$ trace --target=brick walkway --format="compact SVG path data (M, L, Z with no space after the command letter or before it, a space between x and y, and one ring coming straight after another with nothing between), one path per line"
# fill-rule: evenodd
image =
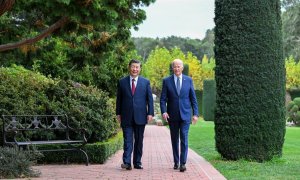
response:
M33 168L41 170L41 174L40 178L32 178L35 179L101 179L107 179L111 180L126 179L165 180L179 179L204 180L208 179L217 180L225 179L213 166L200 156L196 154L193 150L189 149L187 164L186 163L187 171L183 172L183 173L178 170L173 170L173 162L170 137L169 131L166 127L151 125L147 125L145 132L143 154L142 161L144 169L142 170L133 169L130 171L121 169L122 157L123 150L119 151L114 155L104 164L92 164L86 167L84 164L78 165L46 165L36 166Z

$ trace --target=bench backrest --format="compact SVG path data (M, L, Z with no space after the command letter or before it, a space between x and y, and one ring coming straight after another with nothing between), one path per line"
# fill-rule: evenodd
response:
M45 133L51 133L49 132L59 131L64 132L64 138L69 138L69 126L68 119L66 115L2 115L3 124L3 142L6 142L7 139L9 134L15 132L22 132L22 133L24 137L25 132L28 131L32 132L36 131L36 133L41 133L39 137L40 139L44 135L49 137L50 135L45 135ZM32 134L31 134L26 138L31 138ZM51 137L53 137L56 135L51 135Z
M42 129L64 129L68 128L68 119L66 115L2 115L4 132L5 131L25 130Z

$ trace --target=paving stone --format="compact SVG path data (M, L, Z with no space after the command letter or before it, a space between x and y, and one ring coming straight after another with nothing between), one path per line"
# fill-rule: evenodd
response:
M210 163L190 149L189 148L187 163L186 165L187 169L185 172L179 172L179 170L173 170L173 160L170 136L169 129L163 126L147 125L145 130L144 139L144 144L142 161L144 169L143 170L133 169L130 171L121 169L120 165L122 164L122 157L123 149L117 152L103 164L90 164L88 167L83 164L55 165L46 165L34 166L34 168L40 170L42 174L39 178L31 178L34 179L51 179L55 180L88 179L96 179L113 180L124 179L132 180L130 179L153 180L176 180L178 179L183 180L187 179L192 180L222 180L226 178L215 169Z

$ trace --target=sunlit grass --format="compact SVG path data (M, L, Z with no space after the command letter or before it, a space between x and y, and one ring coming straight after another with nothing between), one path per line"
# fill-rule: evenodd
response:
M203 157L208 161L217 169L228 179L285 179L300 179L300 128L294 127L287 127L286 132L285 141L283 151L283 156L280 158L275 158L268 162L263 163L251 162L243 160L235 161L226 161L222 159L215 149L214 132L214 122L206 122L202 120L195 125L191 125L189 135L189 147Z

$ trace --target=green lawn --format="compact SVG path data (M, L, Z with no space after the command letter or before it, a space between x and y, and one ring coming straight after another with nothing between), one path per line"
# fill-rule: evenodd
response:
M235 161L226 161L222 159L215 149L214 132L214 122L205 122L201 120L195 125L191 125L190 129L189 138L189 147L203 157L208 161L217 169L228 179L267 179L271 180L276 179L282 179L286 180L293 179L300 179L300 128L292 127L287 127L286 132L285 141L283 151L283 156L280 158L275 158L271 161L263 163L251 162L243 160Z

